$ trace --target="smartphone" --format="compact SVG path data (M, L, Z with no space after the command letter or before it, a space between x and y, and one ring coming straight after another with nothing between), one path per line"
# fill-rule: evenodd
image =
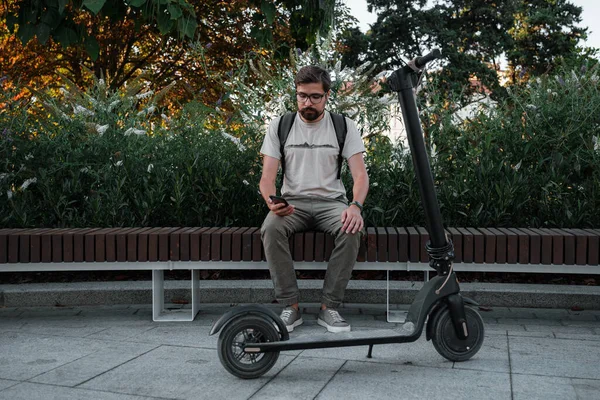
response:
M289 204L284 198L278 196L270 195L270 199L272 200L274 204L279 204L281 203L285 205L286 207L290 205Z

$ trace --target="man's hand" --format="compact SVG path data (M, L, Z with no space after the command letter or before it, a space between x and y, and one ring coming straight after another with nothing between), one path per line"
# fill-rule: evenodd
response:
M343 222L342 231L344 232L353 234L363 229L364 223L360 210L356 205L352 205L342 212L341 219L342 224Z
M267 205L272 212L279 216L283 217L292 214L294 211L294 206L290 204L288 206L284 206L286 205L282 203L275 204L270 198L268 199L267 200Z

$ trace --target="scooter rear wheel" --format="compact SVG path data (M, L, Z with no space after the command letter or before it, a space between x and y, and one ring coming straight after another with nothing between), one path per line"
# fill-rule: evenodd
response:
M476 354L482 346L484 339L484 325L483 320L477 311L469 307L465 307L465 311L468 331L468 338L464 340L458 337L452 322L449 309L443 310L441 315L437 319L436 326L434 326L434 334L432 338L433 345L440 355L451 361L455 362L468 360Z
M255 343L274 342L280 340L280 334L269 319L256 315L246 315L236 319L225 326L221 332L218 341L218 352L219 358L222 364L227 371L236 376L243 379L252 379L260 377L271 369L276 362L279 356L279 352L254 353L247 353L243 350L245 345Z

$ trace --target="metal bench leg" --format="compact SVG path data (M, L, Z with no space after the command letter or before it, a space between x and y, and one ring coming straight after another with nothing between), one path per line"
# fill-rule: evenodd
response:
M178 321L193 321L199 311L200 298L199 295L199 270L191 270L191 309L185 309L165 310L164 294L164 270L153 270L152 273L153 310L153 321L158 322L171 321L169 322Z
M407 315L407 311L398 310L390 311L390 281L389 274L390 276L390 271L388 268L387 273L387 280L386 309L386 314L387 322L392 323L404 323Z

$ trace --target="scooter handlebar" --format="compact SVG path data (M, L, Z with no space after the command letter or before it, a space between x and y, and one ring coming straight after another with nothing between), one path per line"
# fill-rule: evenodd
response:
M441 51L438 49L434 49L429 53L424 56L418 57L414 59L414 64L418 69L422 69L427 63L433 60L441 57Z

